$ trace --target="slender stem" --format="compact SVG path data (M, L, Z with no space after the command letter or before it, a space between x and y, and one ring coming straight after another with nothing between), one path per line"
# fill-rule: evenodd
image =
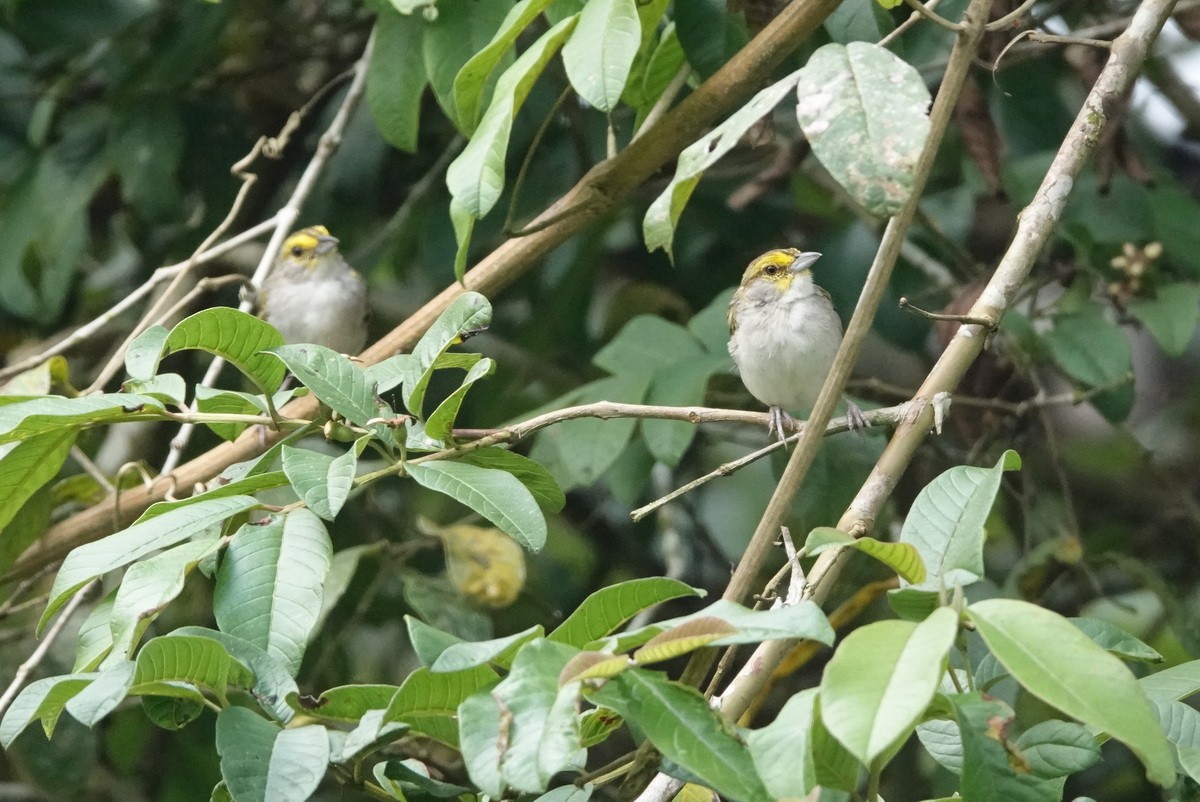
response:
M939 15L918 0L904 0L905 4L911 8L921 16L930 21L945 29L956 33L962 30L963 26L959 23L955 23Z
M0 717L6 711L34 669L39 665L62 632L66 624L87 597L91 589L97 584L99 580L92 580L71 598L32 654L19 666L12 680L0 697Z
M568 85L560 94L543 120L535 134L526 152L513 184L505 219L501 229L507 237L522 235L514 231L513 227L518 201L534 155L550 126L558 115L563 103L574 94L573 88Z

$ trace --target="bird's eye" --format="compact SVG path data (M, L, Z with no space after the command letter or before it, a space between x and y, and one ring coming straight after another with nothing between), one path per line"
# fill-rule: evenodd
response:
M774 265L768 265L764 271L767 275L775 275L779 270L778 266Z
M291 256L298 258L302 256L304 251L302 247L298 246L294 246L291 250Z

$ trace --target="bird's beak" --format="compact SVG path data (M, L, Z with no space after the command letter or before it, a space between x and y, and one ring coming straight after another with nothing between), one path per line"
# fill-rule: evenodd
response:
M816 252L801 252L794 260L789 267L789 272L796 274L811 267L823 254Z
M323 255L333 251L339 243L338 238L331 236L319 236L317 239L316 253Z

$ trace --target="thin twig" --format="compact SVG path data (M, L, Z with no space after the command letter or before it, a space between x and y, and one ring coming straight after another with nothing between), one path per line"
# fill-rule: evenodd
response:
M777 450L798 443L803 433L803 422L799 422L799 431L784 440L777 440L740 458L723 464L707 474L695 479L650 503L632 511L630 516L634 522L639 521L662 506L712 480L721 477L727 476ZM898 423L906 413L907 404L862 412L872 426L894 424ZM829 420L825 431L826 435L847 431L851 428L848 416Z
M997 31L1009 26L1018 20L1027 13L1038 0L1026 0L1023 3L1011 12L999 18L988 23L984 28L988 31Z
M934 12L930 7L921 3L920 0L904 0L905 4L911 8L921 16L930 21L947 30L957 33L963 29L961 24L950 21Z
M521 236L513 227L518 201L534 155L550 126L556 118L564 102L575 93L569 84L560 94L541 123L529 145L513 183L506 215L501 229L506 237Z
M672 78L643 121L641 126L634 132L631 142L636 140L646 131L652 128L666 113L686 83L691 73L691 65L685 61L678 71Z
M878 42L878 46L886 47L896 40L906 31L918 22L923 17L920 12L914 11L909 17ZM929 0L925 5L925 9L932 11L940 2L940 0Z
M0 697L0 717L6 711L34 669L39 665L62 632L66 624L87 596L89 591L97 584L99 580L92 580L75 595L66 605L59 616L42 638L37 648L18 668L12 680Z
M173 278L186 269L194 261L190 260L157 269L147 281L132 291L107 311L91 321L77 328L69 335L40 353L0 369L0 380L4 380L39 365L54 356L62 354L79 343L86 341L124 312L136 304L162 282ZM255 226L206 251L193 256L195 265L202 265L220 258L232 250L256 238L271 228L273 221L266 221Z

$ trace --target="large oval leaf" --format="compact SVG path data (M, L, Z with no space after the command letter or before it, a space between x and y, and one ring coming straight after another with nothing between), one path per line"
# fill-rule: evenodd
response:
M820 691L822 719L829 730L861 763L868 766L913 731L939 686L957 630L957 615L950 608L940 608L919 624L903 621L880 621L855 630L841 643L824 671Z
M871 43L853 42L847 45L829 44L818 49L799 72L797 115L801 127L821 163L858 203L874 214L887 217L898 211L911 193L915 168L929 131L928 107L931 98L918 71L887 49Z
M1159 785L1170 786L1176 778L1170 744L1162 732L1145 693L1127 667L1063 617L1047 609L1023 601L997 598L974 603L966 611L994 656L1026 690L1064 713L1103 731L1126 744L1144 763L1148 777Z
M640 22L635 0L591 0L582 8L576 28L563 48L563 63L570 83L583 99L599 111L610 112L615 108L621 96L641 44Z
M332 545L324 526L316 515L306 509L298 509L262 525L247 524L234 537L221 564L214 595L214 611L221 630L262 648L288 666L293 676L297 673L321 606L324 580L332 557Z
M235 309L224 307L216 307L197 312L177 324L165 339L162 356L188 349L200 349L224 358L248 376L263 392L272 393L279 389L285 375L284 367L276 360L260 352L283 344L283 338L275 328L258 318Z
M438 460L420 463L411 463L406 466L409 475L421 485L454 498L482 515L511 536L527 549L538 552L545 543L547 532L545 519L532 494L517 478L506 472L453 461Z

